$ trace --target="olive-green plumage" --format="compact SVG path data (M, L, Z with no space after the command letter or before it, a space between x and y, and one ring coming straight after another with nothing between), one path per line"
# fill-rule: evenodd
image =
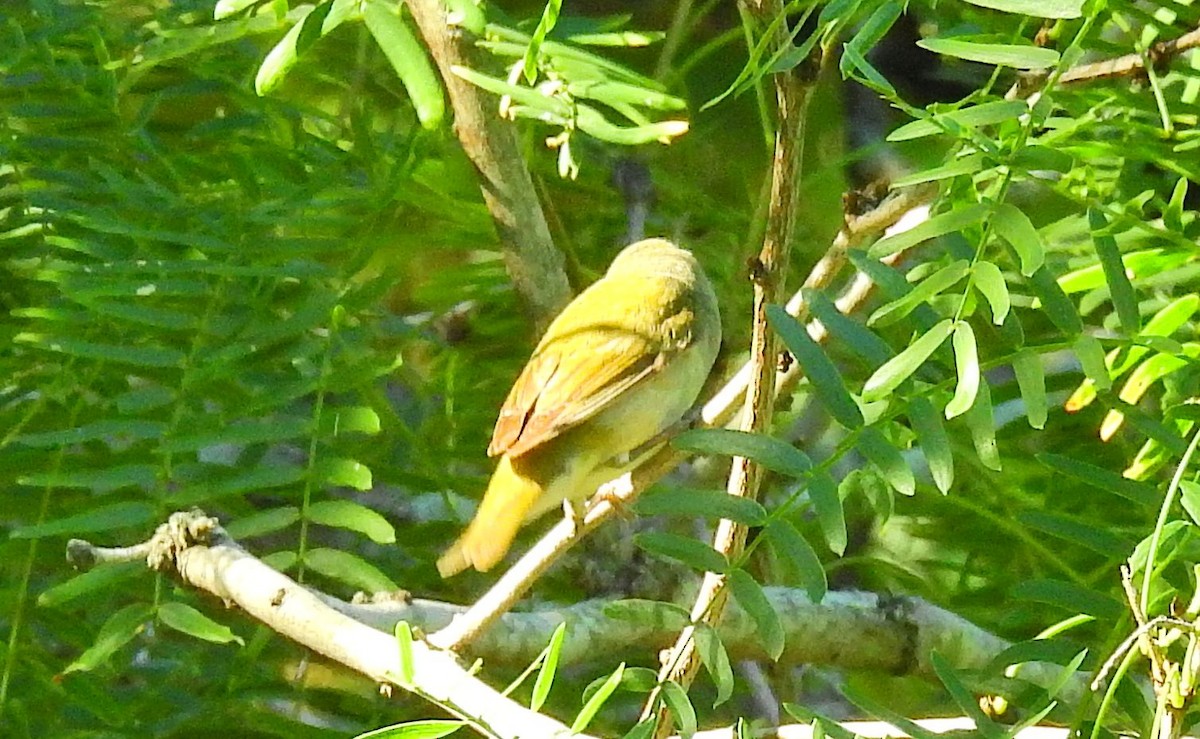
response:
M679 420L694 403L716 357L721 333L718 306L713 288L692 254L662 239L648 239L624 248L604 276L572 301L549 326L501 409L487 453L501 457L476 516L461 537L438 559L438 569L444 578L470 567L486 572L504 556L521 525L560 505L564 500L581 501L632 466L627 455Z

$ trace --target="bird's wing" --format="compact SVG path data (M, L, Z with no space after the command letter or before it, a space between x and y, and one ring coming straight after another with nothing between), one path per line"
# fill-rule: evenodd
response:
M690 344L690 331L693 315L692 310L668 304L665 316L646 317L658 328L653 334L637 331L618 325L592 324L553 339L539 346L515 383L499 415L488 452L492 456L503 454L518 456L595 415L623 393L663 368L673 355ZM649 325L638 321L629 321L628 325Z

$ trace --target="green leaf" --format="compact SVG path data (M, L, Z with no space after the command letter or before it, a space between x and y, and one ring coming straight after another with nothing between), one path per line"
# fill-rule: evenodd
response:
M408 93L413 107L422 126L430 131L439 128L445 115L445 106L440 79L427 56L423 46L400 15L402 5L381 0L363 0L363 19L367 28L382 50Z
M868 320L868 325L884 327L895 323L912 312L914 308L927 302L962 280L970 271L970 263L966 260L958 260L922 280L907 294L882 306L872 314Z
M1185 511L1194 523L1200 523L1200 484L1189 480L1180 480L1181 502Z
M394 632L397 645L399 672L396 678L399 685L410 690L415 683L415 663L413 651L413 636L411 628L407 621L402 620L395 625Z
M766 529L768 540L781 563L794 572L794 579L800 582L810 600L815 604L822 601L828 589L826 573L815 551L790 522L783 519L777 519L769 524Z
M1106 556L1117 551L1128 551L1132 543L1102 527L1078 521L1064 516L1037 511L1024 511L1017 514L1017 519L1024 525L1032 529L1038 530Z
M1033 275L1044 265L1045 253L1045 246L1035 227L1024 213L1012 204L1002 203L995 207L991 222L997 233L1012 246L1018 255L1021 265L1021 273L1028 278Z
M1036 429L1044 429L1048 415L1048 409L1044 370L1040 356L1027 349L1023 349L1013 356L1012 364L1030 426Z
M553 30L558 20L561 10L562 0L547 0L545 7L531 38L523 59L522 65L526 82L531 85L536 81L541 46L549 32Z
M878 470L891 487L901 494L908 496L915 494L915 478L900 452L888 441L878 429L872 426L862 429L856 446Z
M69 534L73 535L97 532L141 525L156 518L158 514L154 506L143 502L124 502L93 507L80 514L50 521L16 528L9 536L14 539L30 539Z
M282 39L270 50L258 69L255 80L255 92L261 96L268 94L280 85L305 51L320 38L331 32L347 20L359 14L357 0L334 0L313 5L288 31Z
M343 406L327 410L321 417L321 430L323 434L327 434L334 437L350 433L360 433L368 435L377 435L381 429L381 421L375 410L369 406Z
M983 204L974 204L937 215L909 230L880 239L868 249L868 256L877 258L906 250L926 240L954 232L958 232L982 222L989 212L988 206Z
M1063 19L1079 18L1082 14L1082 7L1085 0L966 0L972 4L982 7L1020 15L1044 18Z
M366 535L377 544L391 544L396 542L395 530L385 518L376 512L358 503L348 500L327 500L312 504L308 510L309 520L315 523L355 531Z
M571 725L571 732L579 733L586 729L596 715L620 684L626 663L622 662L585 704Z
M1112 381L1107 367L1103 348L1098 339L1090 335L1080 335L1073 346L1076 355L1086 376L1098 389L1106 390L1112 387Z
M1123 606L1115 599L1108 595L1070 582L1051 579L1033 579L1020 582L1010 591L1013 597L1047 604L1059 607L1073 613L1084 613L1102 620L1114 620L1120 617L1124 610Z
M378 569L358 556L344 551L325 548L317 548L305 552L304 563L313 570L325 576L369 593L393 592L399 589L395 583Z
M52 608L62 606L97 592L116 592L121 589L117 586L147 572L145 562L134 562L113 563L84 572L51 587L39 594L37 604L42 607Z
M365 465L355 460L337 457L326 457L319 460L315 466L314 473L318 480L334 485L351 487L361 491L369 491L373 486L372 471Z
M45 350L77 357L150 368L172 368L181 366L186 358L183 353L175 349L150 345L145 343L126 346L84 341L64 336L55 336L32 332L21 332L12 337L12 342L29 344Z
M163 441L160 445L160 450L164 452L192 452L220 444L230 444L247 445L259 443L277 443L307 436L310 434L312 426L310 419L300 418L276 417L267 419L247 419L223 425L204 431L173 437Z
M864 423L861 410L851 397L839 372L818 344L810 337L806 328L779 305L768 305L766 309L768 321L800 364L813 388L817 397L835 420L848 429L860 428Z
M268 509L255 514L230 521L225 527L226 532L235 539L252 538L284 529L299 521L300 517L299 507L294 506L285 506Z
M897 178L891 182L891 188L901 188L928 182L933 182L976 173L991 163L981 154L970 154L953 158L944 164L931 168L919 170Z
M796 477L804 477L811 468L812 464L807 455L789 444L771 436L728 429L692 429L677 436L671 443L679 449L695 453L746 457L775 472Z
M709 572L724 573L728 568L728 562L725 556L706 544L697 540L666 532L643 532L635 536L635 543L641 548L653 554L680 562L701 572Z
M847 529L842 501L838 493L837 485L827 471L821 469L816 471L810 476L807 491L814 507L819 525L826 542L832 552L840 556L844 554L848 540Z
M640 497L634 507L640 515L664 515L726 519L751 526L761 525L767 519L767 513L762 505L753 500L728 494L724 491L689 488L669 488L655 490Z
M915 722L875 701L852 684L848 684L840 691L848 701L862 710L865 714L893 725L914 739L937 739L940 735L924 728Z
M557 626L547 647L546 654L538 673L532 692L530 707L532 711L538 711L544 703L552 687L568 624L564 621Z
M168 426L162 421L132 420L105 420L72 428L18 435L15 440L19 444L35 448L53 448L101 440L113 445L123 445L131 442L162 437Z
M954 329L954 322L950 319L944 319L914 341L898 355L877 369L865 383L862 395L863 402L872 402L880 400L889 395L903 382L919 369L924 362L948 339Z
M741 569L734 569L729 574L729 586L737 602L755 624L757 633L770 660L778 660L785 646L785 638L782 623L762 588L753 577Z
M809 288L803 288L802 292L806 303L814 317L821 321L832 337L838 341L840 346L844 346L874 366L882 365L893 356L891 349L880 337L857 321L841 313L830 299L820 292Z
M1003 325L1011 307L1011 300L1007 285L999 268L991 262L980 261L975 264L972 269L974 285L988 302L991 310L993 323L997 326Z
M942 418L927 398L920 396L910 401L908 405L908 416L928 464L931 475L936 486L943 494L948 492L953 484L955 472L950 440L943 424Z
M1028 285L1037 297L1047 316L1061 332L1070 336L1075 336L1081 333L1083 329L1082 321L1074 305L1044 265L1029 278Z
M226 626L215 621L191 606L180 602L167 602L160 605L157 611L158 619L170 628L198 639L215 643L225 643L236 642L244 647L245 641L235 634Z
M1052 49L1027 45L985 43L963 40L959 38L925 38L917 41L917 45L934 53L980 63L1026 70L1044 69L1056 65L1060 57L1058 52Z
M690 739L697 731L697 717L686 691L677 683L673 681L668 681L662 684L662 693L663 699L673 716L675 726L679 728L679 735L685 739Z
M626 621L637 625L680 632L690 621L690 615L687 610L676 604L643 599L623 599L606 603L603 608L604 615L612 619Z
M1026 102L1018 100L997 100L942 113L936 113L928 120L916 120L899 127L893 131L885 138L889 141L896 142L912 140L932 135L945 133L945 126L939 126L938 122L948 122L957 127L973 128L1011 121L1029 112L1029 107Z
M930 663L938 678L946 688L952 699L964 714L974 721L977 730L984 739L1003 739L1006 735L1005 731L980 709L979 701L974 692L966 687L959 678L951 664L935 650L929 654Z
M975 401L963 416L965 422L971 434L973 444L980 461L985 467L997 471L1002 469L996 440L994 415L989 386L986 380L981 380Z
M1123 331L1128 336L1136 336L1140 329L1140 316L1137 305L1137 300L1115 239L1109 232L1109 224L1102 211L1091 207L1088 211L1088 220L1097 254L1105 275L1111 298Z
M1077 459L1051 453L1042 453L1035 456L1038 461L1052 470L1147 508L1156 508L1160 498L1154 487L1145 482L1127 479L1113 472Z
M467 725L464 721L447 719L429 719L402 723L358 734L354 739L440 739L454 733L459 729Z
M944 411L947 419L951 419L966 412L974 403L978 394L981 376L974 332L968 321L959 321L956 325L952 341L954 350L957 378L957 382L954 394Z
M40 473L33 473L18 478L18 483L25 486L56 488L82 488L89 489L95 493L102 494L128 487L137 487L147 491L155 487L158 471L158 466L146 464L127 464L91 469L77 469Z
M714 708L729 700L735 685L735 679L727 652L716 630L702 622L697 624L694 636L701 661L713 681L716 691L716 697L713 704Z
M153 606L147 604L131 604L112 614L101 628L94 643L75 660L63 670L64 674L80 671L90 671L102 665L122 647L147 628L154 612Z

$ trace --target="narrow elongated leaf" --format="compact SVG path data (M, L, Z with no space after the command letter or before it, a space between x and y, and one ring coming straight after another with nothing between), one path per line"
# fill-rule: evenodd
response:
M17 528L9 535L15 539L28 539L69 534L83 534L141 525L157 517L157 512L154 506L143 502L123 502L109 505L93 507L80 514L46 522Z
M551 690L556 672L568 624L564 621L557 626L548 645L545 658L538 672L531 695L530 708L534 711L540 710Z
M931 120L917 120L899 127L887 136L887 140L895 142L911 140L944 133L944 128L937 122L948 122L958 127L973 128L1014 120L1029 111L1028 105L1023 101L998 100L933 115Z
M834 339L861 357L873 366L879 366L894 356L889 346L880 337L857 321L841 313L833 302L819 291L804 287L803 295L812 315L824 325Z
M830 550L840 556L844 554L848 538L843 505L836 484L828 472L822 469L817 471L810 477L807 492L813 504L822 533Z
M828 586L826 574L815 551L790 522L783 519L776 519L766 529L768 540L781 563L788 567L792 572L790 580L799 580L813 604L818 603L824 598Z
M953 485L955 471L949 436L946 431L941 416L926 397L922 396L913 399L908 406L908 416L929 467L930 473L937 488L943 493L947 493Z
M118 650L139 634L147 627L154 611L150 604L132 604L113 613L101 628L94 643L69 665L64 670L64 674L79 671L89 671L103 664Z
M927 169L919 170L895 179L892 183L892 188L901 188L913 185L957 177L978 172L991 163L981 154L972 154L955 158L939 166Z
M848 700L867 714L892 725L898 728L914 739L938 739L940 735L925 728L915 722L877 702L852 685L847 685L842 690L843 696Z
M915 493L915 478L900 452L889 442L876 427L867 427L860 432L857 447L878 470L891 487L903 495L910 496Z
M394 629L394 633L397 645L399 673L396 677L399 684L403 687L410 687L414 685L415 675L415 663L413 649L413 636L410 624L402 620L397 623Z
M954 351L957 377L957 382L954 394L944 411L946 418L951 419L966 412L975 402L978 392L981 375L978 359L976 340L973 330L967 321L959 321L956 325L952 341Z
M725 491L688 488L670 488L652 492L639 498L635 506L638 513L644 515L667 515L718 518L723 518L751 526L761 525L767 519L767 513L762 505L753 500L729 494Z
M1152 486L1144 482L1127 479L1118 474L1075 458L1049 453L1036 454L1037 460L1054 471L1091 485L1106 492L1113 494L1142 506L1153 507L1158 504L1158 494Z
M687 610L676 604L643 599L623 599L606 603L603 608L603 612L606 617L639 625L676 631L680 630L691 620Z
M166 602L159 606L157 616L162 623L175 630L201 640L217 643L226 643L235 642L244 646L245 642L228 627L215 621L191 606L180 602Z
M1034 275L1044 265L1045 253L1045 246L1037 230L1026 215L1012 204L1002 203L995 208L991 222L997 233L1014 248L1019 257L1022 274L1027 277Z
M522 63L526 82L532 85L537 78L538 60L540 56L540 48L546 37L553 29L557 23L561 10L562 0L548 0L537 25L532 35Z
M1060 19L1071 19L1081 17L1083 0L967 0L972 4L1005 12L1026 16Z
M360 557L349 552L325 548L318 548L307 551L304 558L305 565L325 576L369 593L394 592L400 588L377 568Z
M587 701L571 725L571 732L576 733L582 732L591 722L595 716L615 691L620 684L626 663L622 662L617 668L592 696Z
M309 519L314 523L357 531L367 536L373 541L380 544L390 544L396 541L395 530L385 518L376 512L358 503L348 500L328 500L315 503L308 508Z
M359 734L353 739L441 739L454 733L467 724L463 721L448 719L428 719L408 722L378 729Z
M773 660L777 660L785 647L785 640L782 622L759 584L751 575L740 569L735 569L729 573L729 586L738 603L756 625L758 635L768 656Z
M316 4L298 20L279 42L269 51L260 66L255 79L255 91L260 96L268 94L281 84L300 57L316 40L332 31L358 12L358 3L354 0L335 0Z
M972 268L974 285L987 301L991 310L993 323L998 326L1003 325L1011 307L1011 300L1007 285L999 268L991 262L979 261Z
M16 437L15 441L20 444L36 448L51 448L101 440L116 444L125 444L130 442L157 438L163 435L167 427L165 422L129 419L131 420L106 420L67 429L24 434Z
M773 471L796 477L804 477L813 464L803 452L787 443L771 436L727 429L692 429L681 434L671 442L679 449L696 453L746 457Z
M384 53L407 92L419 120L424 128L432 130L440 126L444 117L445 105L440 80L427 56L424 48L399 13L401 5L380 0L364 0L363 17L366 26Z
M1074 583L1051 579L1035 579L1021 582L1012 589L1011 593L1013 597L1054 605L1073 613L1085 613L1103 620L1118 619L1123 611L1123 606L1117 600L1105 593L1080 586Z
M262 511L252 515L231 520L225 527L226 532L232 537L239 540L276 532L290 526L300 520L300 508L293 506L283 506Z
M862 395L864 402L871 402L882 399L893 391L919 368L949 337L953 331L954 324L951 319L944 319L912 343L898 355L877 369L865 383Z
M974 692L966 687L956 673L951 664L936 651L932 651L929 656L931 664L937 676L961 711L975 722L976 729L984 739L1003 739L1007 733L980 709L979 701Z
M672 714L675 725L679 731L679 736L688 739L694 735L697 729L697 717L686 691L677 683L673 681L668 681L663 684L663 699Z
M1108 222L1100 209L1092 208L1088 212L1088 219L1097 254L1104 271L1111 298L1123 331L1129 336L1135 336L1140 330L1140 316L1137 306L1137 300L1115 239L1108 231Z
M1087 377L1098 389L1107 390L1112 386L1112 381L1107 367L1103 348L1098 339L1089 335L1080 335L1076 341L1073 348Z
M1181 503L1185 511L1194 523L1200 524L1200 484L1189 480L1180 480Z
M917 41L917 45L935 53L980 63L1026 70L1043 69L1056 65L1060 57L1058 52L1049 48L1026 45L983 43L955 38L925 38Z
M989 207L983 204L975 204L937 215L909 230L880 239L868 249L867 255L876 258L906 250L926 240L961 230L980 223L988 213Z
M927 302L959 282L969 274L970 264L965 260L959 260L940 269L920 282L907 294L882 306L872 314L868 321L868 325L881 326L891 325L907 315L916 307Z
M708 572L724 573L728 568L728 562L723 555L704 542L667 532L642 532L635 537L635 543L641 548L651 553L678 561L701 572Z
M1029 278L1028 286L1038 298L1047 316L1055 325L1061 331L1069 336L1075 336L1082 332L1083 328L1082 320L1075 306L1052 276L1047 268L1043 266L1035 271Z
M982 464L992 470L1000 471L1002 466L996 441L994 411L990 395L990 389L986 380L981 380L975 402L963 416L970 432L974 446Z
M1048 410L1044 371L1041 358L1030 350L1022 350L1013 357L1013 367L1030 426L1037 429L1043 429L1047 420Z
M1133 542L1125 540L1104 528L1082 522L1063 516L1037 511L1023 511L1016 516L1020 522L1027 526L1104 555L1117 551L1128 550Z
M92 359L149 368L169 368L181 366L185 358L183 352L171 348L151 346L146 344L124 346L85 341L63 336L56 336L31 332L21 332L12 338L13 342L30 344L42 349L87 359Z
M39 487L87 488L98 494L106 493L126 487L137 487L148 491L155 485L158 472L158 467L147 464L129 464L95 469L82 469L62 470L54 472L35 473L18 478L18 484Z
M861 410L851 397L840 374L823 350L809 335L807 329L778 305L767 305L767 315L769 322L802 367L818 398L832 417L847 429L860 428L864 423Z
M707 624L699 623L694 634L698 651L703 665L713 681L716 691L716 697L713 704L714 708L725 702L732 696L735 680L728 654L716 630Z
M297 418L277 417L272 419L238 421L205 431L173 437L159 444L162 452L186 452L195 451L220 444L239 444L276 443L307 436L313 426L308 418Z
M39 594L37 600L38 606L51 608L58 607L99 592L114 592L118 590L118 585L146 573L145 562L117 562L84 572L51 587Z

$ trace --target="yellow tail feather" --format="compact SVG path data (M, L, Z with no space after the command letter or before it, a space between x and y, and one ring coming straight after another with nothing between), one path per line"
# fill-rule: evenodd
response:
M463 534L438 560L437 567L442 577L447 578L471 567L481 572L487 571L501 560L507 552L518 530L542 492L540 484L515 472L507 455L501 458L476 515Z

